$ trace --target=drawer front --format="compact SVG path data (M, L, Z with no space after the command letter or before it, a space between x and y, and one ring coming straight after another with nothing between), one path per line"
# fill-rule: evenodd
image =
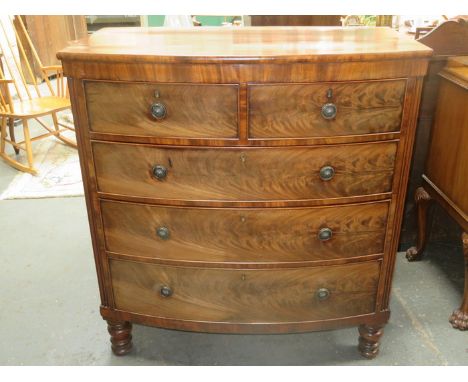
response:
M252 138L296 138L356 135L399 131L406 83L403 79L390 81L337 83L250 85L249 90L249 133ZM327 109L329 114L325 113L326 119L322 114L322 108L327 104L333 104L336 108L336 116L333 117L334 109Z
M117 309L137 313L171 319L236 323L274 323L322 320L371 313L375 310L375 304L380 262L368 262L339 266L259 270L175 267L118 260L111 260L110 264L114 296Z
M114 252L144 257L175 260L207 262L295 262L338 259L382 253L383 249L388 209L388 202L350 205L337 207L228 209L215 208L164 207L102 200L101 206L107 250Z
M237 138L238 85L160 84L112 82L86 82L85 87L90 129L96 132L118 134L133 136L175 137L184 138ZM152 105L160 104L154 110L155 116L160 117L165 113L164 118L156 119L152 114Z
M167 148L142 145L93 142L93 151L99 191L110 193L152 198L186 200L254 201L263 200L300 200L345 197L389 192L391 190L397 142L389 142L321 147L249 148Z

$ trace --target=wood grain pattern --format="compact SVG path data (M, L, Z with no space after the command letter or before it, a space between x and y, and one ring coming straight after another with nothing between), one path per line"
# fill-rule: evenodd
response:
M388 132L395 132L399 130L402 110L402 103L405 90L405 81L400 79L395 81L331 83L305 84L277 84L255 85L249 86L249 132L251 137L258 138L324 137L328 136L353 135ZM337 107L337 115L334 119L328 120L322 117L321 112L322 105L332 101ZM329 90L333 91L331 99L326 98Z
M90 139L100 141L149 144L158 145L189 146L211 146L215 147L234 146L245 146L268 147L272 146L325 145L329 145L353 143L360 143L373 142L387 140L399 140L400 132L337 136L306 138L273 138L251 139L247 138L247 131L246 120L240 124L240 138L225 139L185 138L164 138L144 136L120 135L103 133L89 132Z
M427 68L427 59L408 59L391 60L314 63L308 62L276 64L231 64L227 61L223 64L192 64L140 63L136 65L131 63L88 61L63 61L64 73L68 76L78 79L134 81L141 81L171 83L204 83L208 84L231 83L270 83L275 82L280 83L303 82L373 80L377 79L404 78L416 76L424 76Z
M151 62L178 63L229 63L302 62L343 62L360 60L385 59L427 57L433 51L409 38L403 38L395 31L389 28L344 28L339 27L323 28L299 27L247 27L241 28L203 27L186 29L132 28L107 28L84 39L75 42L58 53L58 58L62 60L83 60L107 62L130 62L134 63Z
M239 270L179 267L173 267L116 260L111 260L111 269L116 308L159 317L199 321L241 323L289 322L346 317L373 312L380 264L379 262L367 262L342 266L271 270ZM330 297L322 301L315 295L320 288L328 288ZM164 287L170 287L173 294L169 297L163 297L159 291Z
M87 81L85 85L90 127L91 131L136 136L173 137L212 138L235 138L238 134L238 85L212 85L106 82ZM167 111L166 117L161 120L155 120L151 115L151 105L156 102L164 104ZM159 98L154 97L156 90L159 94Z
M266 31L230 30L214 41L230 41L223 46L212 44L192 55L192 47L177 45L192 38L174 37L171 49L180 53L172 56L160 54L167 47L154 45L143 46L146 38L156 41L162 36L149 36L153 31L131 34L132 44L111 47L110 36L124 31L103 31L102 46L78 45L61 53L66 75L73 77L71 91L75 117L79 128L80 152L102 302L101 313L105 319L120 323L129 322L185 330L237 333L284 333L362 325L380 330L389 318L388 304L421 85L431 50L382 30L321 32L297 28L291 32L278 29ZM142 134L101 132L90 129L90 118L84 84L91 80L142 82L170 85L235 84L238 135L231 137L151 136ZM250 87L270 84L302 86L323 83L343 84L347 81L375 82L406 84L399 125L390 131L358 132L348 135L335 132L327 135L263 137L249 136L250 105L248 96ZM339 246L340 235L336 235L322 247L306 252L311 239L300 223L316 231L325 218L343 232L354 232ZM163 219L172 225L170 240L156 246L149 234ZM361 228L378 227L385 229L383 253L367 254L383 235L372 239L373 231L366 231L367 240L360 240ZM319 304L309 290L323 287L323 283L330 283L331 297ZM323 165L334 165L338 171L331 182L319 180L318 171ZM169 176L160 182L151 176L152 165L160 163L167 167ZM161 282L170 282L173 294L165 299L160 294ZM382 101L376 97L371 102L363 97L364 106ZM197 35L210 39L215 29ZM243 56L234 54L243 50L252 54ZM289 236L281 230L286 224L289 229ZM180 32L170 31L162 40ZM129 40L117 36L112 42ZM358 120L350 129L360 129ZM225 55L212 54L218 49ZM263 255L267 261L256 261ZM92 38L98 42L99 32Z
M468 90L461 87L443 78L440 85L438 105L433 127L425 174L446 195L468 216L468 152L467 148L468 140Z
M312 262L318 260L329 260L382 253L383 248L388 207L387 202L352 205L340 207L253 209L242 209L186 208L155 206L101 200L101 208L106 238L106 247L109 251L142 257L199 262L248 263L295 262ZM318 233L322 228L331 228L333 237L326 241L319 240ZM161 227L166 227L170 234L169 239L164 240L157 236L156 230Z
M99 191L110 193L167 199L252 201L253 200L295 200L321 198L331 198L380 193L390 191L397 144L392 142L324 147L260 148L172 148L98 142L93 142L93 149L98 186ZM320 180L319 172L322 167L328 165L333 166L336 175L329 181ZM161 181L152 177L152 168L156 165L163 165L168 169L167 177Z
M422 78L412 78L408 80L403 111L401 135L397 153L397 160L392 187L393 193L388 219L384 253L385 253L382 265L382 276L380 280L378 293L377 310L388 309L392 282L392 277L395 265L395 258L397 253L402 220L403 218L403 208L406 195L410 164L415 134L415 130L422 86Z
M361 325L363 323L368 323L374 325L385 325L388 321L390 314L389 310L380 311L349 317L345 317L328 320L298 321L287 323L255 323L257 324L243 323L213 322L204 322L173 319L169 319L141 314L108 307L109 306L100 306L100 312L103 318L109 317L110 318L128 321L139 324L179 330L197 331L207 333L236 333L253 334L302 333L308 331L328 330Z

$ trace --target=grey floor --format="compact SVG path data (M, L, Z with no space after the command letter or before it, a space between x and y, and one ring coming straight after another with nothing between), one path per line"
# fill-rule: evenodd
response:
M460 247L431 242L424 259L417 263L407 263L402 252L398 256L391 303L392 316L383 336L380 355L372 361L361 358L356 350L357 328L301 334L263 335L226 335L183 332L137 326L133 329L134 351L125 357L116 357L111 354L106 326L99 314L99 299L84 199L80 197L48 199L0 201L0 365L468 365L468 332L453 330L448 322L448 315L460 304L463 291L463 255ZM0 193L8 184L17 171L0 162Z

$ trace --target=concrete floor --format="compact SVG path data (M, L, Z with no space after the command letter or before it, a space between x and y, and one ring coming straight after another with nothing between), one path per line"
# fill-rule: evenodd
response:
M468 365L468 333L451 329L448 318L453 309L459 306L463 291L463 256L460 246L449 246L431 242L423 260L417 263L407 263L402 252L398 256L391 302L392 315L383 337L380 355L374 360L363 360L356 349L358 335L356 328L301 334L263 335L228 335L181 332L134 325L134 351L125 357L117 357L111 354L105 322L99 316L99 297L84 199L80 197L47 199L0 201L1 246L0 251L0 365ZM0 193L5 188L17 172L0 161Z

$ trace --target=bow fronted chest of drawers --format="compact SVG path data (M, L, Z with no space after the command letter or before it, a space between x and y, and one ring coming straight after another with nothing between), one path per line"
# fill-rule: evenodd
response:
M253 28L200 28L178 30L127 28L105 29L59 52L69 83L101 297L101 314L107 321L114 354L126 354L131 348L131 323L183 330L231 333L286 333L359 326L359 347L361 354L372 359L377 353L382 329L389 317L389 296L401 221L422 81L431 50L386 28L358 29L294 27L261 27Z

